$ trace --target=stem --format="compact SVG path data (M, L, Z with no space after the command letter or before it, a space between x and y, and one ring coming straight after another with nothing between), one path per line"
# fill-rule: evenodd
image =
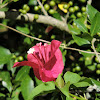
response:
M50 44L51 42L41 39L28 35L21 32L11 27L5 25L1 23L0 24L0 25L10 29L18 33L30 38L43 42ZM94 55L99 54L100 54L100 53L95 52L91 52L78 49L69 47L66 47L66 44L61 44L60 47L62 47L62 48L76 51L81 52L92 54L96 54Z
M6 3L2 6L0 8L1 9L6 6L11 2L14 0L10 0L10 1ZM2 1L1 2L2 4Z
M95 53L97 58L98 58L100 64L100 59L96 50L94 44L96 40L94 37L92 41L92 46L93 50Z
M48 14L44 8L41 2L39 1L41 0L37 0L39 4L41 7L41 9L44 14L44 15L48 16Z
M79 97L70 93L68 94L73 97L74 97L79 100L81 100L83 99Z

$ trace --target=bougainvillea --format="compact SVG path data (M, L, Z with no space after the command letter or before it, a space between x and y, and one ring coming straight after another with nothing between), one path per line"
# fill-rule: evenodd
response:
M49 45L46 43L45 42L43 46L42 43L37 43L36 45L29 49L27 58L28 60L29 61L16 62L13 67L24 66L24 65L31 66L33 69L35 75L38 79L44 81L42 82L54 81L58 76L58 75L62 73L64 66L62 56L62 54L59 48L59 47L61 43L61 42L56 40L52 40L51 44Z

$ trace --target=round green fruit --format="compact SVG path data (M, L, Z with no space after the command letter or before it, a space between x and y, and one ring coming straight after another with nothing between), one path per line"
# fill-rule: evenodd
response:
M25 9L26 11L26 7L29 5L25 4L23 6L24 11Z
M38 5L37 7L36 5L34 8L34 11L38 11L39 9Z
M100 64L97 64L97 68L100 68Z
M22 13L23 10L22 9L18 9L20 10L18 11Z
M52 34L51 39L55 39L55 35L53 35Z
M77 17L82 17L82 13L80 12L78 12L77 15Z
M85 3L87 1L85 0L80 0L80 2Z
M76 26L76 23L73 22L72 25L75 26Z
M49 12L49 14L54 14L55 12L55 10L54 9L50 9Z
M50 6L55 6L56 3L54 1L50 1Z
M97 34L100 38L100 32L97 32Z
M75 72L76 70L76 68L73 68L72 71Z
M70 1L67 3L71 6L74 4L72 3L74 2Z
M26 10L28 12L30 9L30 7L26 4L23 5L23 10Z
M86 12L86 7L83 7L80 9L84 12Z
M69 12L74 13L75 11L73 7L70 7L69 10Z
M22 10L22 13L25 14L28 12L26 10Z
M92 59L90 57L86 57L85 59L86 61L90 61Z
M69 7L69 5L68 4L64 4L63 8L66 9L70 8Z
M14 60L16 57L16 55L13 54L12 57Z
M34 16L34 20L35 18L37 20L39 17L38 13L37 15L36 13Z
M77 66L75 67L76 71L80 71L81 70L80 66Z
M95 57L95 60L98 64L99 62L99 61L97 57Z
M51 7L47 4L45 4L44 7L47 12L50 8Z
M75 11L78 11L79 9L79 7L78 6L74 6Z
M96 74L100 75L100 70L96 70Z
M39 4L38 8L41 9L41 6Z
M14 63L15 61L15 63L18 62L18 59L15 59Z
M21 56L19 56L18 59L19 61L23 61L25 59Z
M23 10L26 10L28 12L30 9L30 7L26 4L23 5Z

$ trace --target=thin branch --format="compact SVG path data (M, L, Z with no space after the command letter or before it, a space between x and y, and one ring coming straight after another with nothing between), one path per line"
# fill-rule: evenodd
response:
M23 33L13 28L0 23L0 25L10 29L18 33L30 38L43 42L50 43L49 41L44 40L34 37L31 36Z
M33 23L34 19L34 15L36 14L26 13L28 14L22 14L17 11L7 11L9 12L0 11L0 19L5 19L18 20L26 21L31 22ZM71 34L70 31L67 26L63 21L57 20L57 19L50 16L39 15L39 18L36 20L34 20L38 23L41 23L53 26L53 27L57 27L59 29L63 31L65 31L70 34Z
M28 35L21 32L11 27L5 25L1 23L0 24L0 25L10 29L18 33L30 38L43 42L47 43L51 43L51 42L41 39ZM92 54L97 54L94 52L91 52L78 49L69 47L66 47L66 44L61 44L60 48L61 46L62 48L76 51L81 52ZM97 53L98 54L100 54L100 53Z
M92 1L93 0L88 0L87 3L87 4L91 5Z
M3 1L4 0L0 0L1 5Z
M91 52L87 51L74 48L68 47L59 46L65 49L67 49L75 51L87 53L91 54L95 54L95 52ZM100 53L96 53L99 54L100 54Z
M96 50L94 44L96 40L97 39L93 38L92 42L92 46L94 53L95 51L96 56L98 59L98 60L100 64L100 59Z
M10 1L1 6L0 9L4 8L6 6L14 0L10 0Z
M37 0L39 4L41 7L41 9L44 14L44 15L48 16L48 14L44 8L41 2L39 1L41 0Z
M68 11L65 17L65 18L66 23L69 16L69 12Z

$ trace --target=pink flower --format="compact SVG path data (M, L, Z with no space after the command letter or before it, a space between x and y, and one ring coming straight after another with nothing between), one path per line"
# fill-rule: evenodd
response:
M62 58L62 54L59 48L59 47L61 43L61 42L56 40L52 40L51 44L49 45L45 43L43 46L42 43L37 43L36 45L29 49L27 58L28 60L29 61L16 62L13 67L24 66L24 65L31 66L33 69L35 75L38 79L43 81L44 82L53 81L57 78L59 74L61 74L64 68L63 60Z

